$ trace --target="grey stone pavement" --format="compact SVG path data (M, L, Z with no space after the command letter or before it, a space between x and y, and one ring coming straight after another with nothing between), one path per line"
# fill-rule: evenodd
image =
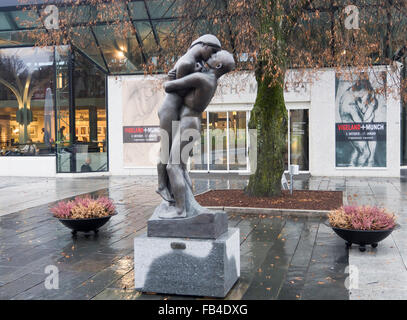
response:
M349 277L347 284L349 288L349 295L351 300L368 299L386 300L393 299L407 299L407 180L398 178L347 178L313 177L308 180L296 181L297 188L327 190L343 190L344 204L355 205L375 205L386 208L396 214L400 228L396 229L389 237L382 241L376 249L369 247L366 252L360 252L355 245L349 251L349 266L347 270Z
M60 178L0 178L0 299L185 299L190 297L145 294L134 291L133 256L133 238L146 232L146 222L160 200L154 191L156 182L154 177L139 177ZM342 239L336 236L319 218L269 217L262 215L231 215L229 225L240 228L241 238L241 277L225 299L407 299L406 237L407 214L404 208L407 183L396 179L304 177L295 181L295 189L332 190L344 191L344 202L351 204L376 204L385 206L397 214L401 228L395 231L375 249L370 248L362 254L356 246L347 251ZM80 233L77 238L72 238L70 231L49 213L49 209L56 201L87 193L107 195L115 201L118 213L100 231L98 235ZM243 188L248 181L245 176L205 175L194 175L193 180L196 195L209 189ZM59 290L46 290L44 283L47 276L44 271L47 265L56 265L59 270Z

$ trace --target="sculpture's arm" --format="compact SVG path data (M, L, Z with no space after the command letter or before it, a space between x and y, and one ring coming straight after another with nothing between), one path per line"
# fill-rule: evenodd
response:
M205 75L202 73L193 73L182 78L164 83L164 88L167 93L168 93L180 90L196 88L199 87L204 84L205 80Z
M176 64L176 66L168 72L168 76L170 80L173 80L182 78L186 76L195 72L201 72L203 67L202 63L200 62L193 63L189 62L181 62L178 64Z
M184 77L193 73L195 68L195 63L183 62L178 65L176 69L176 79L180 79Z
M172 69L168 72L168 76L169 80L175 80L176 78L176 69Z

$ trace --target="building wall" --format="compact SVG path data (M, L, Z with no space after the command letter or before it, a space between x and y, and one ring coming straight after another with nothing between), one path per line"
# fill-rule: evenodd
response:
M109 143L109 167L111 175L156 175L156 168L153 160L154 150L158 151L159 144L142 143L126 144L123 143L123 126L154 125L158 125L159 123L157 112L160 102L164 94L152 95L148 94L147 96L152 96L153 101L146 100L146 94L145 90L150 90L152 86L146 86L146 82L155 82L158 89L160 76L155 77L147 76L110 76L108 79L108 107Z
M299 73L295 71L288 72L286 76L287 81L285 93L285 97L287 108L299 106L309 106L309 148L310 174L317 176L379 176L396 177L400 175L400 108L399 101L395 94L387 93L387 168L336 168L335 153L335 69L325 69L317 73ZM110 76L108 80L109 132L110 171L112 175L131 174L156 174L154 161L160 144L141 143L123 144L123 126L128 125L140 126L145 125L158 125L157 111L162 102L164 96L162 85L165 76ZM230 108L242 109L251 109L255 101L257 88L253 73L239 72L225 76L220 81L217 92L208 109L217 111ZM394 75L385 67L378 67L375 71L388 71L387 78L388 87L398 86L394 80ZM305 79L302 83L297 79Z
M396 177L400 176L400 103L396 94L388 92L386 99L387 111L387 142L386 146L387 160L387 168L336 168L335 155L335 70L325 69L312 76L295 74L297 71L287 73L287 87L285 91L286 108L302 106L309 106L309 172L315 176L373 176ZM159 143L123 143L123 126L155 126L159 124L157 111L162 102L164 95L162 88L163 76L108 76L108 83L109 166L111 175L156 175L155 163L159 148ZM213 111L232 110L250 110L255 102L256 94L256 82L252 73L240 72L222 77L217 92L208 109ZM55 156L45 157L0 157L0 176L45 176L52 177L56 176ZM387 70L387 82L388 88L397 87L394 74L384 67L378 70ZM301 84L295 79L306 79Z
M55 156L42 156L38 157L32 156L19 156L11 157L4 156L6 157L0 157L0 176L8 176L45 177L56 177L56 161Z
M159 121L157 113L164 97L162 86L165 76L112 76L108 77L108 102L109 110L108 114L109 128L109 144L110 174L115 175L121 175L156 174L156 157L159 151L159 143L123 143L123 126L159 126ZM208 109L220 111L229 107L238 110L251 109L256 95L256 81L251 73L240 73L223 77L218 85L218 89Z
M317 176L365 176L388 177L400 177L400 102L395 91L398 86L395 79L395 74L383 67L377 67L375 72L387 70L387 99L386 103L387 107L387 142L386 144L387 164L386 168L336 168L335 159L335 71L329 69L318 73L311 86L310 109L310 174Z

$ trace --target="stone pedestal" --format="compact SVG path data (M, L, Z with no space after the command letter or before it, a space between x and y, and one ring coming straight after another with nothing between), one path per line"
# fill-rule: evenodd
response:
M217 297L225 297L228 292L240 276L240 245L239 228L230 228L226 232L216 239L203 239L169 238L141 236L134 239L134 262L135 286L136 290L144 292L153 292L167 294L187 295Z
M202 210L201 214L193 214L181 219L161 219L158 214L166 209L162 209L167 205L164 201L160 206L158 206L152 216L147 222L148 237L166 237L177 238L181 237L185 238L216 239L228 230L228 221L227 214L223 211L213 211L206 209L206 211Z

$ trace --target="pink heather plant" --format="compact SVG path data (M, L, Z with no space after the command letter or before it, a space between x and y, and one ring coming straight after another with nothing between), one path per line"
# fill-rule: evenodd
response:
M340 228L358 230L384 230L393 228L396 223L395 215L382 208L367 206L342 206L344 207L331 211L328 216L331 226Z
M115 210L115 207L112 201L106 197L100 197L93 199L88 196L84 197L76 197L75 200L67 201L68 202L62 201L58 202L58 204L50 209L54 216L58 218L73 219L77 219L92 218L108 216L114 214Z
M74 206L74 202L72 201L65 202L63 201L59 201L57 205L52 208L51 207L51 211L55 217L62 218L69 218L70 214L71 211Z

